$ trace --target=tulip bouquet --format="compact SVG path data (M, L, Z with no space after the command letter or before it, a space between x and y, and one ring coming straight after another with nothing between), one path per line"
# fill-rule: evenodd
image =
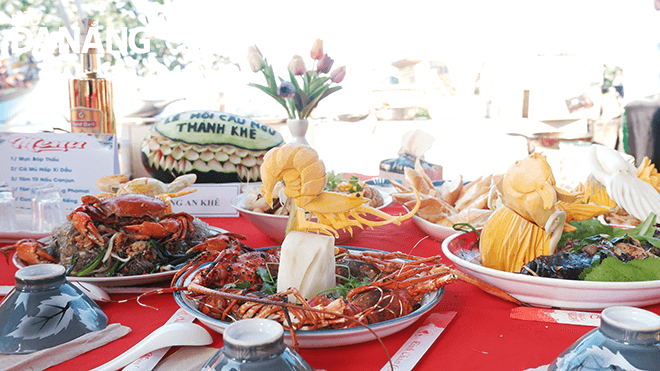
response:
M247 84L261 90L273 98L285 108L290 119L307 119L320 101L332 93L340 90L342 86L334 85L343 81L347 68L343 66L330 71L334 62L328 55L323 52L323 40L317 39L313 44L310 54L313 61L313 66L312 70L307 70L304 60L300 55L294 55L288 65L290 81L279 78L281 83L277 83L273 70L256 46L249 46L247 59L253 72L261 71L266 79L267 86L253 83Z

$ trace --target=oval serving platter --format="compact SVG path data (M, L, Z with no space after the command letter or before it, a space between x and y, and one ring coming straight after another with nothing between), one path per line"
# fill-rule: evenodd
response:
M603 282L581 281L532 276L515 273L501 271L485 267L480 264L480 253L478 247L472 246L476 235L472 232L452 235L443 241L442 248L444 255L454 263L464 273L493 285L501 289L524 303L542 307L599 311L609 306L631 306L640 307L660 303L660 280L632 282Z
M367 329L363 327L354 327L345 329L335 329L299 331L295 334L301 348L318 348L342 346L376 340L375 336ZM379 337L384 337L405 329L437 305L444 294L444 287L425 295L420 308L406 316L374 324L369 326ZM181 308L215 331L222 333L230 323L210 317L198 310L195 302L185 296L185 292L180 291L174 293L175 300ZM192 273L182 282L185 273L176 283L177 287L188 284L192 279ZM345 246L339 246L354 251L367 251L382 252L378 250ZM291 345L290 333L286 330L284 334L286 344ZM264 250L274 247L257 249ZM205 265L194 270L202 269Z
M105 287L136 286L168 281L172 279L179 269L169 271L142 275L124 276L102 277L87 277L67 276L67 280L73 282L83 282ZM13 264L19 269L27 266L27 264L14 253L12 259ZM209 229L218 233L224 233L229 231L217 227L209 226ZM42 239L47 243L49 242L49 236Z

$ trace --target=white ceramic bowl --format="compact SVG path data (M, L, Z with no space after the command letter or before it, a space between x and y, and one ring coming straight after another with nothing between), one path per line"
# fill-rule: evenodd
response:
M413 215L412 219L415 225L422 231L432 238L440 242L452 235L460 232L455 230L451 227L444 226L439 224L433 223L424 219L417 215Z
M475 238L474 233L461 233L450 236L442 242L442 250L445 256L453 262L458 268L469 276L477 278L503 290L522 302L542 307L553 307L567 309L600 310L612 306L629 306L640 307L660 303L660 280L632 282L603 282L581 281L532 276L496 270L482 266L479 262L480 254L478 247L471 246Z
M251 211L245 208L245 202L248 193L242 193L231 200L231 205L243 216L258 229L273 239L279 242L283 241L285 237L285 233L288 216L268 214ZM339 236L334 243L342 243L350 239L360 233L363 229L356 227L352 227L352 236L350 231L338 230ZM389 195L383 195L384 204L379 209L383 208L392 202L392 197Z
M19 269L15 274L16 287L0 304L0 353L14 355L31 353L63 344L91 332L105 329L108 323L108 318L98 305L74 285L66 280L64 267L57 264L39 264Z

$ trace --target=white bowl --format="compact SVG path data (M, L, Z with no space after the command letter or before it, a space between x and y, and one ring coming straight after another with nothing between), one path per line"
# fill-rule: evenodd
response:
M231 199L231 205L243 216L258 229L273 239L279 242L283 241L285 237L285 233L288 216L268 214L251 211L245 208L245 202L248 193L242 193ZM334 243L342 243L352 238L363 230L357 227L351 227L352 231L352 236L350 231L344 230L338 230L339 236ZM388 195L383 196L384 204L379 209L383 208L392 202L392 197Z
M452 235L460 232L450 227L434 223L424 219L417 215L414 215L412 218L415 225L422 231L438 242L441 242L447 238Z
M660 303L660 280L632 282L604 282L580 281L533 276L501 271L485 267L480 264L480 252L477 246L472 246L476 235L472 232L452 235L443 241L442 250L445 256L449 259L462 271L468 275L486 282L504 291L524 303L542 307L552 307L566 309L599 310L612 306L629 306L640 307Z

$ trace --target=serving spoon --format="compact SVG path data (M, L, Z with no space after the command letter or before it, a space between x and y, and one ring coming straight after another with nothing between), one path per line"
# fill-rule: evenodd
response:
M139 357L147 353L161 348L175 346L200 346L212 344L212 337L203 327L196 324L183 322L174 322L160 327L134 346L119 356L108 362L90 371L112 371L120 369L129 364Z

